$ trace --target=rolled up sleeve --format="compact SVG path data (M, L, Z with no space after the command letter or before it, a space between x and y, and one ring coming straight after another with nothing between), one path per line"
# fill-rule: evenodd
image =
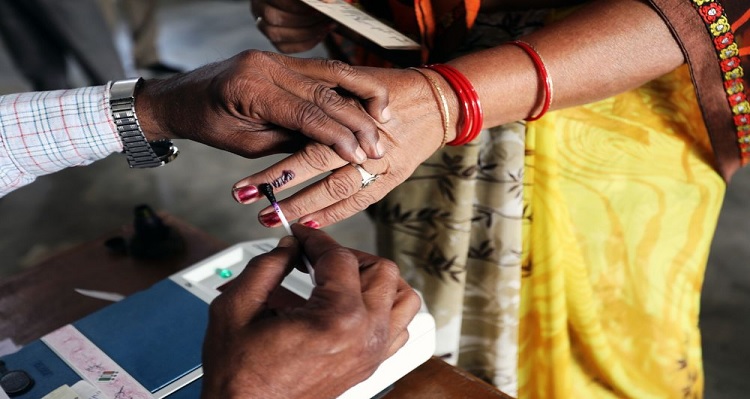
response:
M87 165L97 160L102 159L114 152L122 152L122 145L112 120L109 105L109 92L104 85L71 90L25 93L0 96L0 197L24 185L31 183L39 176L55 172L68 167Z

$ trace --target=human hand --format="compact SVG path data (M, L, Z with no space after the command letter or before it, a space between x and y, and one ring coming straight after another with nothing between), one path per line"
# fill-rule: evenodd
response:
M378 79L341 62L321 59L299 59L268 52L250 50L218 63L208 65L191 72L166 79L145 81L136 96L136 110L144 132L149 140L164 138L186 138L252 158L282 152L292 152L302 147L308 140L296 130L315 141L332 147L335 152L343 158L354 162L383 156L376 124L369 115L381 121L388 120L387 91ZM353 97L340 95L335 89L344 89Z
M282 238L277 248L250 261L246 268L210 306L209 323L203 349L203 398L324 398L335 397L370 376L381 362L394 353L408 340L407 326L419 309L421 301L414 291L400 278L397 266L386 259L342 247L324 232L295 224L292 229L299 242L291 237ZM271 311L268 304L269 297L299 258L300 245L315 267L317 284L307 302L301 307Z
M329 33L333 31L336 25L331 19L299 0L251 0L251 11L256 20L257 27L281 53L297 53L310 50L322 41Z
M388 87L391 95L389 107L393 116L389 122L381 125L381 136L387 153L382 159L365 161L361 166L368 172L379 175L378 179L367 187L361 189L362 177L356 169L324 146L312 144L272 166L234 184L235 190L258 192L254 188L262 183L280 181L287 183L275 188L277 192L304 182L325 172L334 171L328 176L281 201L280 205L289 220L300 218L300 222L312 226L325 226L346 218L364 209L381 198L411 175L417 166L437 150L443 140L444 130L440 114L430 85L420 74L412 70L378 69L366 68L369 72L379 77ZM268 207L260 212L259 220L267 227L276 227L281 223L272 208ZM444 90L451 104L457 103L455 96L445 82ZM457 104L451 108L453 122L457 120ZM243 203L253 203L259 196L246 197ZM455 122L449 130L455 135ZM289 175L292 179L281 179ZM432 73L436 79L440 76Z

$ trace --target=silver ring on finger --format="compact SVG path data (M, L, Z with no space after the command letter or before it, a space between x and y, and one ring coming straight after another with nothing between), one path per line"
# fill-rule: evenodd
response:
M360 174L362 179L361 182L360 190L365 188L371 184L376 181L379 176L378 174L374 174L370 173L363 168L362 165L356 164L351 164Z
M262 16L258 16L255 21L256 26L260 24L263 20L263 17Z

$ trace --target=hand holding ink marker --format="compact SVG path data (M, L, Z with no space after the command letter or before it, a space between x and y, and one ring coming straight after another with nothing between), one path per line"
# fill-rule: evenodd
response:
M273 192L273 186L267 183L259 184L259 191L267 197L274 209L286 231L288 234L293 236L290 226L281 209L277 201ZM302 253L302 260L310 276L313 286L316 286L316 282L313 268L308 258Z

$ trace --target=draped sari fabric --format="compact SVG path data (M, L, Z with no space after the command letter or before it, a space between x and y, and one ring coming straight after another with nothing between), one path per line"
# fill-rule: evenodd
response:
M746 1L652 0L651 4L661 14L683 48L688 65L636 89L598 102L553 112L533 123L517 122L489 129L470 145L439 150L406 181L370 210L378 226L379 251L397 262L410 283L421 290L438 324L438 353L511 394L524 398L568 397L587 398L628 397L636 398L701 397L704 388L698 323L700 294L709 249L727 182L735 170L750 160L750 111L742 66L750 52L750 15ZM425 46L424 59L433 61L499 44L543 25L558 12L476 14L476 2L414 0L414 4L394 1L388 12L399 28L415 34ZM445 39L441 33L462 31L461 43Z
M531 222L525 225L523 240L528 243L524 252L520 331L519 382L521 397L640 398L697 397L703 392L700 334L698 327L700 293L708 252L725 190L724 182L714 170L705 132L685 68L640 88L591 105L559 111L528 128L525 202L529 207Z

